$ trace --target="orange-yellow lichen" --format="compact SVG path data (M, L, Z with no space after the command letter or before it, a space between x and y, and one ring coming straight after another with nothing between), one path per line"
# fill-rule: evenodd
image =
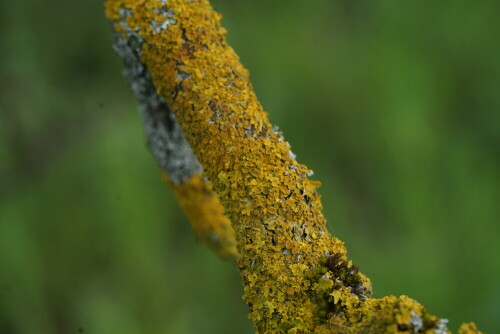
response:
M461 325L459 329L458 334L483 334L482 332L478 330L476 325L475 324L471 322L472 323L465 323Z
M225 258L237 258L236 242L233 229L230 221L224 214L224 209L217 196L213 191L211 183L203 178L202 174L196 174L186 181L176 184L170 181L167 175L162 174L164 181L170 185L181 207L190 221L191 226L199 241L208 246L219 255Z
M309 179L310 171L303 165L296 162L288 144L272 126L256 97L248 78L248 71L241 65L237 56L225 41L226 32L220 25L220 15L213 11L207 0L110 0L106 1L106 16L114 23L116 31L123 31L124 26L141 35L144 42L141 61L147 66L158 94L170 105L185 135L233 224L240 256L238 262L244 287L244 298L251 308L250 317L258 333L358 333L409 332L422 324L421 333L438 327L438 318L428 315L421 305L406 297L387 297L380 299L370 299L371 290L370 281L355 269L347 259L343 242L328 233L317 189L320 183Z

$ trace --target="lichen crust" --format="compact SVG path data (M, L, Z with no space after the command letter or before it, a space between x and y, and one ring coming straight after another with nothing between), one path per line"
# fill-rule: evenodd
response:
M142 47L145 42L143 37L132 29L126 22L126 18L132 14L130 10L122 9L120 22L121 32L115 32L113 40L113 48L123 61L124 67L123 73L137 99L148 145L163 173L164 178L173 189L186 215L191 219L190 223L199 241L206 245L223 258L237 258L234 234L230 221L223 213L223 208L209 181L201 176L202 168L182 133L175 116L163 98L157 94L147 67L141 62ZM155 23L152 27L154 31L158 33L167 28L169 24L176 23L171 17L172 13L167 10L163 12L167 19L161 24Z
M230 220L224 213L224 209L217 196L213 191L211 183L204 178L202 174L195 174L189 179L180 183L175 183L171 181L167 174L162 174L163 180L172 187L178 202L188 218L192 228L198 240L209 247L216 253L222 257L236 259L238 255L234 233Z
M226 42L226 31L220 24L221 16L213 10L207 0L107 0L106 15L115 25L115 30L124 31L120 23L124 12L131 13L125 19L128 26L145 40L141 60L148 68L157 92L170 106L213 188L218 195L234 228L239 255L238 264L244 288L244 298L250 307L250 318L253 322L257 333L424 333L439 332L444 320L431 315L417 302L405 296L371 299L371 281L348 260L344 242L328 233L318 190L320 183L309 178L313 173L305 166L297 162L282 134L269 123L268 116L257 99L249 79L249 73L241 64L233 49Z

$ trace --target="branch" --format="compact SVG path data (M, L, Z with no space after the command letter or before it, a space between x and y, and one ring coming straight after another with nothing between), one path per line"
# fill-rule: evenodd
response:
M123 73L130 85L139 103L139 111L144 124L148 145L160 167L162 168L164 181L171 186L183 210L189 219L192 227L198 239L209 247L222 257L237 258L236 244L231 223L224 213L224 209L217 196L212 190L212 184L202 176L202 168L191 148L184 137L174 115L162 97L157 94L149 73L140 58L144 40L141 35L134 32L126 26L124 33L115 33L113 41L113 48L122 59L125 67Z
M405 296L371 299L371 283L347 257L343 242L331 235L327 230L317 189L320 183L309 179L312 173L307 167L297 162L282 134L269 123L267 115L257 99L248 78L248 72L240 63L236 54L225 42L226 31L220 26L220 15L213 11L207 0L107 0L106 14L122 37L129 40L135 34L141 42L139 59L146 67L156 91L171 108L187 140L224 207L226 214L232 222L240 254L238 264L244 288L244 298L250 307L250 317L258 333L448 333L445 320L432 315L419 303ZM479 333L473 324L462 325L460 333Z

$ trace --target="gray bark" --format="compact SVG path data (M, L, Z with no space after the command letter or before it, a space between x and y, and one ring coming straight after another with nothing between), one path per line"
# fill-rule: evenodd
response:
M157 93L146 66L141 61L141 49L144 42L141 36L129 28L124 21L128 13L124 13L122 23L126 32L126 38L117 32L113 39L113 48L123 61L124 65L123 75L130 85L139 103L139 112L142 118L148 145L160 167L166 172L171 180L176 184L183 182L190 178L195 174L202 172L202 168L191 148L184 137L175 117L167 103Z

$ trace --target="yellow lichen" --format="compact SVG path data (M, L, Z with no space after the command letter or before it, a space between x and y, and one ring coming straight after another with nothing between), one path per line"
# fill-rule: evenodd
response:
M192 228L196 235L198 240L209 247L222 257L229 258L237 258L236 242L230 220L224 214L224 209L217 196L212 189L211 183L203 178L202 174L196 174L186 181L176 184L170 181L167 175L162 174L164 181L170 185L179 203L189 220Z
M458 332L460 334L482 334L482 332L478 330L476 325L473 323L465 323L461 325Z
M369 279L357 271L347 259L344 243L328 233L317 188L320 183L309 179L310 169L296 162L289 145L278 131L274 130L256 97L248 77L248 71L241 65L237 56L225 41L226 32L220 25L220 15L213 10L207 0L107 0L105 12L120 33L126 27L141 35L144 41L141 60L147 66L158 94L170 105L187 139L219 197L233 226L240 255L238 261L244 288L244 298L251 308L249 317L254 322L257 333L375 333L409 332L420 324L415 321L423 319L422 331L433 330L439 325L439 319L428 314L421 305L405 296L370 299L371 287ZM154 26L167 22L165 29L155 31Z

